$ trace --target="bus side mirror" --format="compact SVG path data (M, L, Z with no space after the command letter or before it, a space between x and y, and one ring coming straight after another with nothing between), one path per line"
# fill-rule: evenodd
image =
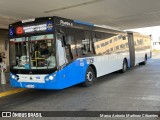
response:
M66 46L65 33L60 29L59 28L57 32L60 34L61 37L62 47L65 47Z
M66 46L66 42L65 35L62 35L62 47L65 47Z

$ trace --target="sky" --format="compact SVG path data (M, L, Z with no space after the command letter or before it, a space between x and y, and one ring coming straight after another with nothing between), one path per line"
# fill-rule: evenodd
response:
M148 35L152 35L153 42L154 41L160 41L159 36L160 38L160 26L156 26L152 27L140 28L127 30L127 31L131 31L138 32L142 34Z

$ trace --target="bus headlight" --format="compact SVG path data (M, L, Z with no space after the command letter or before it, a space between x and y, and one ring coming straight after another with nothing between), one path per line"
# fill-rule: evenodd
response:
M11 75L11 78L17 80L17 77L15 75Z
M12 79L15 79L15 77L16 76L12 75Z
M56 73L48 75L45 77L46 82L47 81L52 80L50 81L54 80L55 76L56 78Z
M49 80L53 80L54 78L51 74L49 77Z

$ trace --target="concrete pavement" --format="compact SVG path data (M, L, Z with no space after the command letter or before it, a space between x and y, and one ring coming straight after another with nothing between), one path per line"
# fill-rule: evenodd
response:
M19 93L0 98L0 110L4 110L25 111L65 111L160 111L160 55L156 55L154 58L148 61L147 65L143 66L137 66L127 71L126 73L122 74L116 72L99 78L95 82L92 87L83 88L85 87L74 86L60 91L38 90L29 89ZM148 120L152 120L149 117ZM82 119L87 119L86 117ZM97 119L99 118L94 118Z

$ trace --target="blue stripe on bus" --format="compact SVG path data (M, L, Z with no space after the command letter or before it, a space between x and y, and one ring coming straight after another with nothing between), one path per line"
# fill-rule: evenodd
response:
M86 22L85 22L78 20L74 20L75 23L86 25L90 26L94 26L94 24Z
M28 82L19 82L16 80L12 79L12 77L10 77L10 82L13 87L27 88L27 85L32 85L35 87L33 88L40 89L55 89L53 90L63 89L77 84L81 83L85 81L85 77L86 71L89 65L90 64L88 64L86 59L80 59L76 60L72 63L61 70L60 70L55 73L52 74L56 74L56 75L53 80L48 80L47 82L45 78L45 80L45 83ZM47 74L46 77L44 78L48 77L48 75Z

